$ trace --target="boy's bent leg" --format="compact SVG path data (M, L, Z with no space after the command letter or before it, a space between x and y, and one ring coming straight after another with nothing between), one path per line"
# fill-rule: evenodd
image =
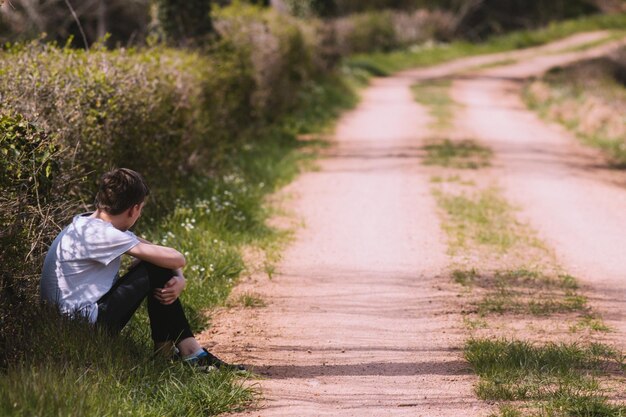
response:
M144 262L135 266L126 274L118 279L110 290L97 302L98 306L98 311L97 324L101 325L108 329L111 333L116 334L120 332L127 323L146 297L151 292L151 287L149 273Z
M187 320L180 300L176 300L172 304L166 305L162 304L151 295L148 295L148 311L153 341L158 344L164 342L173 341L177 343L182 340L194 337Z
M181 340L193 336L179 300L169 305L163 305L152 296L152 290L159 288L163 288L166 282L170 280L175 274L171 270L157 266L147 262L140 262L126 274L118 279L113 286L98 302L98 314L97 323L102 325L114 334L119 333L128 322L146 297L148 298L148 308L153 340L158 343Z
M153 289L163 288L166 282L170 280L176 274L168 269L159 267L148 263L144 263L150 279L150 293L148 296L148 311L153 341L157 344L172 341L177 342L189 338L194 338L181 303L178 299L171 304L167 305L161 304L152 294Z

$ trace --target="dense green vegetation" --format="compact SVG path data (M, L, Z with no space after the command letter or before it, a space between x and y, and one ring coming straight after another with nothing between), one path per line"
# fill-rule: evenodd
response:
M217 179L237 168L234 161L268 141L282 143L284 133L276 133L277 122L284 119L299 103L322 96L315 85L331 75L324 70L324 60L316 54L315 40L309 39L287 18L258 16L255 24L262 30L268 30L278 47L243 37L243 26L255 31L250 10L249 24L231 19L232 35L224 29L222 41L205 53L174 50L159 46L138 50L92 50L88 52L36 43L13 47L0 54L0 93L3 102L2 151L4 155L14 154L13 164L2 174L3 200L0 216L3 225L2 244L13 250L1 252L2 262L7 264L13 259L23 259L21 267L2 273L2 311L9 315L15 303L33 302L42 256L51 237L58 232L58 225L66 223L71 213L87 207L91 202L96 180L102 171L114 166L126 166L137 170L150 179L153 193L146 217L155 222L175 208L177 199L193 177ZM16 195L24 197L17 201L9 197ZM289 128L293 130L305 127L301 124Z

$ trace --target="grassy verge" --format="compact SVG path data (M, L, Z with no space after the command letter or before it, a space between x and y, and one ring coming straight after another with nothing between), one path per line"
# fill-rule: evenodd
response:
M571 311L584 310L586 306L586 299L577 293L578 286L574 278L569 275L548 275L540 271L520 268L515 270L496 271L492 273L480 273L475 270L454 270L452 274L455 282L469 288L481 288L490 292L478 303L478 313L482 316L492 313L530 314L539 316Z
M616 14L614 15L602 15L554 23L544 29L532 31L520 31L490 39L484 43L478 44L456 41L449 44L428 44L414 47L408 50L384 53L356 55L347 60L346 65L351 68L359 68L370 72L375 75L386 75L403 69L426 66L440 63L454 59L475 55L494 53L529 47L538 46L576 33L595 30L610 29L620 30L626 26L626 14Z
M490 166L492 151L476 141L440 139L427 146L423 163L433 171L432 192L438 204L452 259L452 280L461 288L463 299L464 323L471 335L464 348L465 358L480 378L475 388L478 398L499 403L498 416L622 416L626 407L610 402L611 395L624 380L622 355L605 344L596 342L595 334L609 330L598 316L590 310L585 296L581 294L576 279L563 271L550 252L531 229L517 218L516 208L509 203L497 185L483 168ZM455 136L453 114L455 104L448 95L447 87L435 84L425 95L423 86L416 86L416 99L428 107L434 120L431 127L438 137ZM570 341L572 334L585 334L585 343ZM561 323L568 323L563 331Z
M474 389L479 398L502 403L499 416L593 416L621 416L626 409L625 405L616 405L609 401L612 390L623 382L624 372L622 355L607 345L594 342L593 334L609 330L599 317L590 310L585 296L580 293L576 279L560 271L558 266L539 256L545 250L525 225L516 221L513 210L494 188L486 188L471 195L433 191L445 216L443 225L450 238L451 247L456 249L455 255L471 255L473 268L455 269L452 274L453 280L476 298L465 317L466 326L474 333L481 332L489 336L470 339L465 346L465 357L481 379ZM531 323L524 333L533 333L532 317L544 319L552 317L555 322L569 322L569 333L586 332L588 339L584 344L573 342L551 342L541 345L533 344L523 339L509 340L503 338L510 334L502 323L518 324ZM558 340L565 337L550 329L551 324L541 321L543 327L540 332L556 333L547 338Z
M579 291L576 279L562 272L558 266L550 262L543 246L526 226L515 219L514 210L500 194L497 188L490 187L470 193L463 191L443 191L444 184L433 190L443 214L443 226L449 236L451 248L456 256L464 257L463 267L452 271L452 278L476 301L470 301L470 308L465 310L465 323L472 333L482 333L486 336L469 340L465 347L465 357L481 379L474 389L479 398L490 401L498 401L502 406L499 416L551 416L592 415L621 416L626 407L609 402L612 387L623 383L623 368L621 355L605 345L593 342L593 333L608 331L600 318L590 311L586 298ZM511 334L506 325L520 326L529 323L523 333L534 333L532 317L570 323L569 333L585 332L590 337L585 344L558 342L535 345L523 339L511 340L502 339ZM542 327L538 334L545 338L544 332L555 333L547 338L555 340L564 337L551 328L550 322L540 321Z
M580 63L564 68L556 68L549 72L543 79L530 81L526 86L523 97L530 108L536 111L545 119L562 124L571 131L584 143L602 150L614 167L626 167L626 126L623 121L623 114L626 107L626 88L620 77L626 67L626 61L621 53L621 57L597 59Z
M563 49L556 52L554 52L558 54L572 52L580 52L588 50L598 46L603 45L612 41L624 38L626 35L626 31L622 30L613 30L611 34L606 37L579 45Z
M622 372L623 366L623 359L621 355L606 345L594 343L585 346L574 343L549 343L540 345L518 340L497 340L479 339L467 341L464 353L466 359L481 379L476 388L477 395L483 400L517 401L531 401L538 402L537 415L554 416L622 416L626 411L626 406L611 404L603 394L599 377ZM520 411L507 404L500 409L500 416L523 415Z
M24 360L15 363L0 373L0 416L75 416L98 415L157 416L204 416L242 409L256 399L256 389L244 384L245 379L225 372L203 374L183 364L153 357L145 312L136 315L121 336L113 339L96 331L85 323L67 321L48 311L38 311L36 316L26 318L30 324L17 338L29 351L24 353ZM297 135L317 132L329 127L341 111L354 105L357 99L349 81L334 78L313 86L301 98L301 106L286 118L263 131L254 132L255 140L246 142L237 152L229 155L222 168L209 178L192 178L187 182L186 197L179 200L174 211L165 219L143 219L143 227L137 233L157 242L178 248L185 253L188 263L185 273L189 284L182 298L194 330L199 331L207 325L205 309L224 303L237 278L246 266L242 254L245 247L253 246L269 252L269 263L276 259L287 232L270 228L266 222L273 212L265 197L293 179L314 155L320 141L299 141ZM263 301L249 294L237 301L245 307L256 307Z

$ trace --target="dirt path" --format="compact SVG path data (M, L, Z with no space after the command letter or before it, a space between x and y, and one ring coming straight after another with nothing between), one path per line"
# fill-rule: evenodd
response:
M520 99L520 81L530 76L537 75L558 64L562 65L576 59L607 54L615 45L607 45L587 52L538 57L512 65L487 70L467 75L453 84L453 97L466 108L460 114L459 122L468 137L475 138L494 149L498 160L497 175L510 200L522 209L522 214L552 247L565 268L587 285L593 297L590 301L601 313L608 325L617 331L610 337L623 348L626 343L626 177L623 172L612 171L608 168L604 157L597 152L579 145L575 137L560 126L548 125L527 109Z
M510 200L520 206L524 215L556 252L566 269L579 278L582 283L589 286L594 297L591 301L599 310L609 326L618 331L612 337L626 347L626 177L623 172L610 171L603 156L597 152L579 145L575 137L560 126L546 124L526 108L519 98L521 85L516 80L539 74L557 64L564 64L583 57L593 57L608 53L614 46L609 45L583 53L538 57L513 65L487 70L464 77L453 84L453 97L465 107L460 122L467 135L493 148L498 159L498 177Z
M477 400L472 391L474 377L463 362L461 350L465 336L459 313L460 301L448 286L446 248L430 192L429 175L420 165L422 140L428 135L426 111L415 103L408 88L418 79L444 75L514 57L527 59L539 52L549 53L599 38L602 34L587 34L531 51L466 59L425 70L405 72L394 77L374 80L357 109L344 117L337 128L334 145L320 162L320 170L304 174L286 190L296 196L289 206L305 221L271 281L258 275L243 283L239 291L254 289L268 305L258 309L229 309L216 316L213 329L203 340L226 359L239 358L265 377L259 383L265 398L261 409L250 411L246 415L279 416L392 416L461 416L488 415L489 405ZM520 138L513 144L515 161L507 173L507 184L524 189L524 197L541 198L525 190L536 185L524 176L528 157L539 142L526 144ZM506 123L493 132L481 114L465 113L467 124L480 137L500 139L511 130ZM458 85L456 93L461 100L498 100L500 92L481 96L471 82L484 82L480 77ZM575 185L560 185L561 168L553 168L551 160L544 163L546 174L560 187L571 190L573 199L580 194ZM558 209L554 216L567 220L560 209L568 201L549 198L543 211ZM501 111L524 114L520 108L495 107ZM600 228L589 232L612 237ZM594 212L590 219L599 220L606 217ZM594 198L582 206L594 209ZM520 152L527 144L529 155ZM495 110L476 107L477 112ZM564 231L554 228L557 237Z
M459 317L449 313L447 300L454 295L435 289L448 263L434 205L430 196L428 177L423 173L419 161L421 141L418 133L429 123L422 109L413 100L407 79L390 78L375 81L366 92L358 109L345 117L336 130L336 145L320 162L320 171L305 174L290 187L297 195L294 210L305 219L306 227L299 231L297 240L286 252L278 274L272 282L260 289L269 305L247 324L247 335L233 341L228 333L222 340L237 351L245 344L251 348L244 359L268 378L260 383L267 398L264 410L252 414L265 416L346 415L416 415L417 410L432 416L455 416L479 406L471 391L472 377L463 363L459 349L463 341Z

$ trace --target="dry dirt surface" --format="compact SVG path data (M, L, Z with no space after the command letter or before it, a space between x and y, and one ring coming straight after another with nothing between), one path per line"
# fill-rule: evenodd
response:
M423 141L429 136L427 112L414 101L409 88L414 82L432 77L449 76L471 68L512 58L525 60L536 71L540 63L531 60L539 54L552 63L566 62L573 54L553 54L557 51L603 37L602 33L580 35L542 48L461 60L423 70L405 72L389 78L375 79L364 93L360 106L340 119L331 148L323 156L316 171L305 173L283 192L294 196L287 205L303 222L271 280L259 274L245 280L237 292L252 290L268 305L256 309L232 308L215 315L212 329L201 338L218 355L250 365L263 378L252 382L260 388L264 399L257 408L243 414L257 416L479 416L488 415L492 406L476 399L471 387L476 380L461 356L465 336L460 313L462 302L449 284L448 257L429 183L430 175L421 165ZM569 155L575 141L560 129L547 126L526 111L510 91L509 68L513 77L529 75L516 65L468 77L454 84L455 96L468 105L462 119L471 133L494 147L499 156L506 185L531 219L555 246L565 261L576 264L585 283L601 286L622 299L613 314L623 319L626 282L621 279L626 271L626 236L620 234L626 219L624 208L625 190L595 179L578 154Z

